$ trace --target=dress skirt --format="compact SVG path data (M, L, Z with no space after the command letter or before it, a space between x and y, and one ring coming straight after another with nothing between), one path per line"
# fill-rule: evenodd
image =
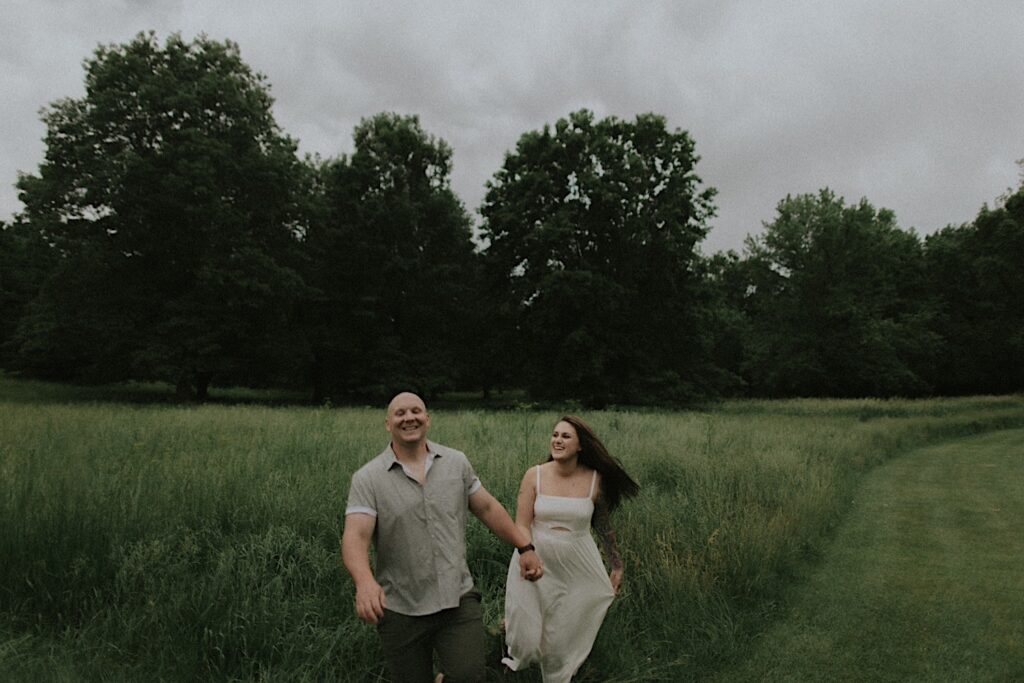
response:
M589 654L607 611L614 598L614 593L596 544L588 528L574 531L534 523L532 541L544 566L544 577L532 583L519 577L519 551L513 553L508 572L505 604L507 657L502 660L513 672L535 663L540 665L544 683L568 683Z

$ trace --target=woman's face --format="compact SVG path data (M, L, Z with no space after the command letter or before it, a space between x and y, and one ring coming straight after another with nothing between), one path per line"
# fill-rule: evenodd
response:
M574 426L569 423L561 420L555 427L551 436L550 443L550 455L556 461L565 461L570 460L576 457L580 449L580 445L577 432Z

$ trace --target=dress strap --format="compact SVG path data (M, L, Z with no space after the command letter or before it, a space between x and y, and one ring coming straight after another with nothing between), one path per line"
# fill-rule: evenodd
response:
M588 498L593 498L596 481L597 470L594 470Z
M540 466L536 464L535 468L536 474L536 494L538 495L541 493L540 488L541 477L540 476Z

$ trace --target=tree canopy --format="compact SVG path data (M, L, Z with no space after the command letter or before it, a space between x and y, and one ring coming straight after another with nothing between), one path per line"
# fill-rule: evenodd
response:
M930 391L927 369L940 343L930 327L932 312L924 275L922 245L914 233L900 230L891 211L875 209L866 199L850 206L826 188L815 195L788 196L778 204L776 217L759 236L747 239L746 306L752 321L743 372L756 392L771 395L840 396L918 395Z
M214 373L256 375L288 320L290 300L302 284L290 262L299 218L297 208L301 175L293 141L283 134L273 119L267 84L242 61L237 45L200 37L189 43L174 34L161 46L153 34L141 34L128 44L100 47L86 64L86 96L57 101L44 112L46 153L38 174L21 176L18 185L28 218L58 250L62 260L17 336L27 366L46 366L51 351L75 340L82 354L72 362L78 375L110 378L119 374L169 379L184 393L204 387ZM77 300L91 291L89 302Z
M13 341L18 323L25 316L43 284L57 264L57 254L34 227L23 221L17 220L9 225L0 222L0 367L9 367L18 363Z
M524 378L533 394L545 398L572 398L599 405L612 401L638 403L682 399L706 391L704 366L707 359L698 324L700 302L696 246L706 235L715 190L701 187L693 141L684 130L669 131L663 117L647 113L630 122L611 117L596 121L592 113L583 109L539 131L525 133L490 182L482 209L486 259L520 344L514 357L526 371Z
M267 81L245 64L235 43L171 36L161 44L151 32L120 45L101 46L85 63L85 96L58 100L44 110L46 155L37 172L17 179L25 212L0 228L0 366L37 377L102 382L131 378L172 381L182 397L202 396L211 383L310 387L313 400L378 401L397 390L414 389L429 397L449 390L517 388L539 401L577 401L589 406L687 403L725 395L788 396L877 396L1024 391L1024 187L1008 193L969 224L946 227L923 240L864 198L852 205L829 190L786 197L744 251L705 255L699 250L715 212L715 190L701 183L693 138L653 112L625 120L581 110L521 136L488 183L478 232L451 186L452 150L411 115L379 112L355 126L353 153L326 160L296 157L296 143L275 123Z
M957 226L950 226L931 235L926 239L926 258L929 283L939 302L940 311L935 328L946 342L948 351L937 361L934 372L936 386L944 393L1010 392L1024 389L1024 279L1024 186L993 209L984 206L973 223Z
M425 133L416 117L385 113L363 120L354 132L354 154L325 164L321 170L324 212L312 225L306 242L311 284L318 294L310 304L309 333L318 386L317 393L378 398L399 388L415 389L428 395L457 385L460 378L460 359L477 343L471 322L476 308L474 296L477 271L469 218L450 186L451 150L447 143Z

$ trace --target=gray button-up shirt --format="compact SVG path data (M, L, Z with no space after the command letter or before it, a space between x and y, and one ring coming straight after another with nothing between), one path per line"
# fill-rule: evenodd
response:
M366 514L377 517L373 538L376 551L376 579L384 591L386 608L401 614L419 616L458 606L460 597L474 587L466 560L465 533L469 496L482 486L467 458L462 452L429 441L423 486L399 462L390 446L352 475L346 514Z

